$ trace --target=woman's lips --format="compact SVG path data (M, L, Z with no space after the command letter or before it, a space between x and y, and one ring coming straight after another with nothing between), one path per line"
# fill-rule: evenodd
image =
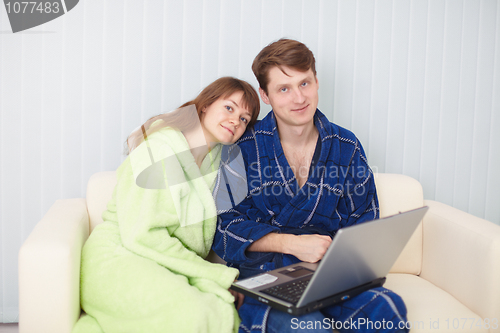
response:
M224 128L231 133L233 136L234 134L234 132L228 128L222 125L220 126Z

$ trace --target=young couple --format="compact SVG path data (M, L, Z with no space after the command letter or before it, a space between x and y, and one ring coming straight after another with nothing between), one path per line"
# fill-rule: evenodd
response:
M341 304L296 318L227 289L237 277L246 277L300 261L315 262L321 259L338 228L378 218L378 204L374 180L361 145L354 134L330 122L318 109L318 84L313 53L303 44L294 40L282 39L265 47L255 58L252 69L258 80L260 96L273 109L262 121L255 123L259 112L258 94L247 82L228 77L217 80L204 89L197 98L173 113L153 117L128 138L131 154L117 170L117 182L112 199L103 215L103 222L92 232L82 251L81 301L84 314L72 332L289 332L306 332L308 325L291 325L297 322L337 321L355 323L362 318L374 322L392 322L392 330L349 327L358 332L405 332L406 308L400 297L385 288L377 288L363 293ZM235 144L242 150L249 195L229 209L217 211L212 192L221 158L221 145ZM232 268L203 260L211 248ZM142 176L153 170L162 177ZM183 117L183 112L196 114L194 118ZM315 327L313 332L332 330ZM341 170L332 176L328 169ZM148 177L156 179L155 184L148 183Z

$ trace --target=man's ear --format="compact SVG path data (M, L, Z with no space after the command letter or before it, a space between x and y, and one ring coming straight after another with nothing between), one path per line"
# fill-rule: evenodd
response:
M262 100L265 104L269 105L271 104L268 97L266 93L263 89L259 87L259 92Z

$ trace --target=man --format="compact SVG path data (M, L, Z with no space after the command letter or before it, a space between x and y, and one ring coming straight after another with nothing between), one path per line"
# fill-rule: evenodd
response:
M317 109L319 84L316 75L314 55L304 44L293 40L282 39L265 47L255 58L252 69L259 83L259 91L263 102L272 106L272 111L252 129L248 130L237 143L243 155L249 194L237 205L220 213L213 248L229 265L238 268L243 278L301 261L316 262L322 258L338 229L378 218L378 203L373 175L360 143L354 134L332 123ZM360 294L348 301L297 318L269 307L259 302L247 297L239 311L242 322L240 332L260 331L274 332L307 331L307 322L321 322L325 325L311 325L314 332L326 331L331 332L332 320L342 322L345 329L361 332L406 332L406 309L400 297L385 288L377 288Z

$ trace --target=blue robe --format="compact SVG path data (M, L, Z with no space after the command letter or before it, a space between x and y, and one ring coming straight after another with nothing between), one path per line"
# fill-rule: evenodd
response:
M221 156L223 177L219 177L216 189L225 194L217 196L218 222L213 247L214 251L231 266L240 269L240 279L294 263L299 261L295 256L281 253L247 252L247 247L270 232L300 234L320 234L333 236L340 228L376 219L379 215L378 202L373 174L369 166L363 149L359 141L353 133L330 122L318 109L314 117L314 123L319 133L317 145L306 183L300 189L293 171L287 161L282 148L274 115L272 111L252 129L247 130L237 143L242 155L246 172L246 196L240 193L245 187L241 177L235 181L240 184L231 187L224 193L227 183L232 184L236 173L229 165L229 153ZM239 311L242 320L240 331L262 331L270 311L269 307L246 296L245 303ZM232 199L229 205L227 192L236 192Z

